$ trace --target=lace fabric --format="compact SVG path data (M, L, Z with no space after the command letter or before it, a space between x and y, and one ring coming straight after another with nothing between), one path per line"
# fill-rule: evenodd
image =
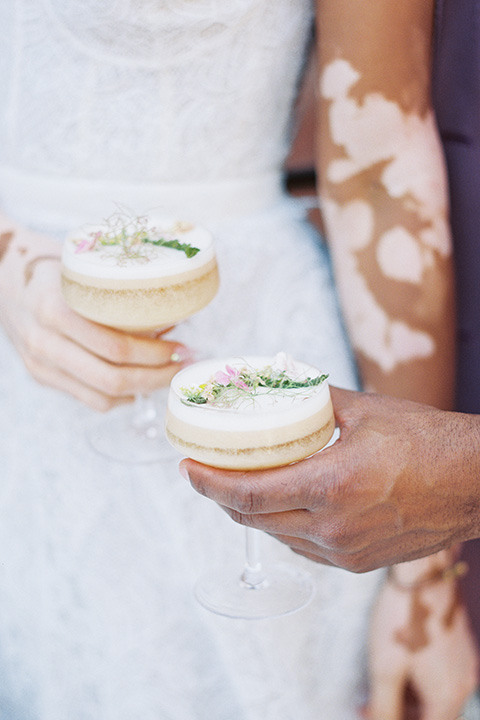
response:
M0 8L0 24L9 40L3 54L1 78L5 103L0 130L0 146L4 163L27 171L74 177L149 182L247 177L280 168L289 143L289 114L311 24L310 0L295 2L288 0L238 0L226 3L216 0L120 0L103 2L72 0L13 0Z
M176 455L165 466L127 467L98 458L87 447L82 430L93 414L71 398L34 383L6 339L0 335L0 702L0 716L13 720L277 720L354 720L367 618L379 575L358 576L306 562L269 537L264 537L264 560L284 559L307 566L315 575L318 595L308 608L287 618L251 623L215 617L198 606L192 596L193 583L202 569L242 563L243 531L212 503L197 495L178 475ZM269 354L283 350L326 369L335 383L354 388L355 372L336 302L326 248L306 221L303 208L276 190L254 206L239 187L252 187L265 176L278 177L288 145L291 109L312 23L311 0L12 0L0 4L0 79L4 101L0 114L0 202L5 210L33 227L66 232L76 211L89 214L89 195L78 192L90 181L111 190L113 203L117 186L176 187L187 198L187 185L207 193L214 184L227 186L221 207L241 205L241 212L225 212L212 219L221 273L221 291L210 306L171 333L206 355ZM62 186L62 201L56 204L53 189L35 204L34 193ZM24 180L16 183L14 194L9 187L12 176Z

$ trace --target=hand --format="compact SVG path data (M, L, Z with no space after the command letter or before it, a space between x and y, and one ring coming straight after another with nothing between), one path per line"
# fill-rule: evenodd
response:
M478 516L480 463L479 448L479 417L441 411L428 406L386 396L354 392L331 388L337 423L341 430L341 438L332 446L310 458L296 464L281 468L243 473L212 469L189 460L181 462L181 471L189 476L194 489L222 505L235 521L266 531L289 545L294 551L314 560L360 572L433 553L456 542L480 535L480 525Z
M81 317L67 306L62 296L60 284L60 252L58 243L49 238L19 229L10 236L8 249L0 257L0 319L33 377L41 383L69 393L94 409L105 411L116 405L132 400L135 393L146 393L167 385L179 368L179 360L189 360L190 354L184 345L156 338L146 338L102 326ZM3 242L10 235L10 231L2 233Z
M406 687L412 687L419 702L418 720L455 720L459 717L467 699L476 688L478 677L478 653L468 621L466 610L459 597L457 583L453 580L436 582L413 590L401 589L387 579L378 597L372 620L369 654L370 666L370 703L366 717L370 720L404 720L406 708L404 702Z

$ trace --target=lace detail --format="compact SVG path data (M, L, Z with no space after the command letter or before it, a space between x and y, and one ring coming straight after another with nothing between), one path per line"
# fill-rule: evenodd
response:
M187 50L192 60L210 53L224 43L223 35L244 19L257 3L253 0L244 0L231 3L213 3L209 0L165 0L161 4L156 0L85 0L71 0L65 3L60 0L42 0L59 29L68 36L69 42L94 58L124 66L163 68L184 63ZM189 48L185 44L186 33L196 40Z
M0 123L0 142L4 163L30 171L77 177L149 182L246 177L281 167L289 142L289 114L303 60L303 51L311 26L311 0L271 0L162 0L14 0L1 6L0 21L6 37L11 38L14 62L0 65L5 104Z
M243 531L212 503L196 494L178 475L176 456L162 466L126 467L97 458L85 444L83 429L93 414L70 398L34 383L6 339L0 334L0 673L0 716L13 720L233 720L354 720L366 621L378 580L377 574L359 576L308 563L265 535L264 557L307 565L317 579L318 595L306 610L289 617L254 624L211 616L193 600L192 587L199 572L210 567L242 566ZM77 213L90 213L89 181L114 198L116 188L165 185L183 197L221 187L223 212L212 224L218 248L222 290L212 304L172 334L205 355L268 354L283 349L328 371L336 384L355 387L355 372L336 303L326 248L305 219L302 206L284 197L267 178L277 178L288 146L290 112L312 22L312 0L11 0L0 3L0 80L3 92L0 113L0 197L4 209L34 227L67 231ZM43 201L61 185L63 214L48 218ZM248 195L270 195L252 205Z

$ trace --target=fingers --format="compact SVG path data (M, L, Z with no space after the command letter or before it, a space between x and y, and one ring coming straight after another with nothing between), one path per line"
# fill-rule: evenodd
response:
M287 536L287 531L297 538L300 548L300 539L305 540L309 535L309 529L310 515L308 511L302 510L294 510L285 512L266 514L242 514L227 507L221 506L236 523L264 531L274 535L283 535ZM309 547L311 551L315 545L311 543Z
M422 713L421 720L455 720L461 716L465 704L470 694L475 688L465 692L460 682L456 688L448 687L448 692L439 687L433 688L431 692L426 691L422 693Z
M430 706L424 706L423 711L421 716L421 720L456 720L461 717L462 705L459 705L455 707L451 704L445 706L437 702L433 702Z
M166 386L178 369L178 364L174 363L157 368L149 367L131 367L114 365L91 353L75 343L53 331L37 326L29 334L24 350L27 357L26 364L37 368L46 365L72 378L103 396L115 399L128 398L138 393L148 393L160 387Z
M69 393L94 408L104 410L131 399L136 393L148 393L155 389L167 386L182 364L192 359L190 352L184 345L159 337L171 328L165 328L151 337L143 337L102 326L79 316L67 306L61 292L59 263L39 263L37 258L21 291L9 306L5 324L27 367L38 381Z
M222 506L223 510L238 524L258 529L271 535L284 544L288 545L293 551L315 561L330 565L338 564L338 556L327 543L311 540L315 532L316 518L312 518L312 514L306 510L296 510L267 514L242 514ZM332 562L330 558L337 558L337 563Z
M42 304L39 320L44 327L55 330L86 350L112 363L121 365L160 366L176 363L187 361L192 360L192 353L183 345L173 341L161 340L156 337L146 337L138 336L103 326L83 318L68 307L63 300L53 296Z
M461 717L464 703L465 702L457 703L448 702L447 704L442 703L435 699L433 699L430 703L422 705L423 711L421 716L421 720L456 720Z
M287 535L283 535L274 533L270 533L274 538L283 544L289 546L292 551L316 563L331 566L337 566L327 558L328 551L324 548L313 542Z
M330 450L294 465L260 472L238 472L215 469L189 460L183 460L180 465L180 471L198 492L218 503L237 523L256 528L280 538L296 552L319 562L327 562L354 572L363 572L379 567L383 559L376 556L377 541L372 547L373 559L369 558L368 531L360 523L348 520L351 514L340 497L340 502L335 502L335 493L330 494L328 480L324 482L319 468L323 469L323 456ZM390 550L397 556L396 542ZM353 491L349 496L349 502L354 502Z
M111 409L132 399L133 398L112 398L86 385L80 381L70 376L58 368L52 367L30 357L24 358L26 366L30 373L39 383L67 393L71 395L81 402L95 410L103 412Z
M377 675L372 679L370 700L369 707L369 720L403 720L403 697L405 682L405 678L402 676L387 675L383 676Z
M379 567L433 553L445 547L441 537L426 532L420 538L417 530L397 533L389 515L365 512L365 497L350 484L346 491L339 491L328 476L331 465L335 463L339 450L335 446L295 465L259 472L238 472L215 469L189 460L183 460L180 465L180 471L198 492L221 505L237 523L257 528L276 536L287 536L296 540L286 541L297 553L310 555L317 561L326 561L355 573L367 572ZM327 459L327 453L331 453L331 459Z
M322 479L322 471L325 464L325 471L330 470L330 464L319 455L326 457L330 448L318 455L293 465L261 471L253 471L243 472L215 469L190 460L182 461L181 469L186 475L197 492L232 510L242 514L273 513L301 509L317 508L321 505L324 492L324 485Z

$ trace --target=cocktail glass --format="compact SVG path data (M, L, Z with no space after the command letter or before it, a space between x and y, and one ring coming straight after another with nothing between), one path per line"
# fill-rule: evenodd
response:
M219 280L212 236L206 229L183 222L149 216L132 219L120 213L99 225L84 227L70 234L65 241L62 257L62 289L67 304L82 316L108 327L149 336L172 326L199 311L211 301L218 290ZM165 440L163 416L151 396L138 395L133 406L122 406L97 419L87 430L87 436L92 447L102 456L128 463L150 463L160 461L171 455L171 448Z
M174 377L170 387L166 425L167 438L174 447L185 455L201 463L218 468L245 471L271 468L296 462L323 449L333 438L335 424L327 377L311 366L291 361L281 354L280 358L253 358L205 361L185 368ZM261 562L259 544L262 533L251 528L246 528L246 561L242 573L235 568L209 572L198 581L195 590L196 597L203 606L217 614L238 618L257 619L285 615L304 607L313 596L314 588L310 573L292 563L272 563L264 566Z

